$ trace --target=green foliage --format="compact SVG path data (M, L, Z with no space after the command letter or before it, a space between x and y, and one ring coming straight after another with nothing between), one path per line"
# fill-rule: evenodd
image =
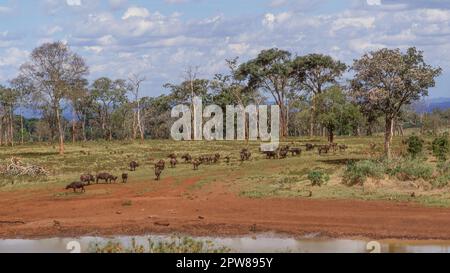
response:
M364 160L354 163L350 163L347 168L344 174L343 180L346 185L351 186L359 184L364 184L368 177L377 178L382 178L384 174L384 170L383 165L378 162L370 160Z
M432 180L431 183L433 187L433 188L437 188L440 189L446 187L450 182L450 175L444 175L437 177L438 178Z
M352 131L362 119L361 113L356 105L350 103L346 95L340 87L336 86L329 89L325 92L317 96L316 101L318 112L318 121L325 126L328 130L330 137L334 135L334 130L339 129L341 134L344 134Z
M330 179L330 177L327 173L322 170L316 170L309 172L308 177L308 179L311 181L313 186L317 186L321 187L321 186L326 184Z
M446 162L445 162L442 161L437 164L437 168L438 172L442 175L450 175L450 161Z
M390 176L394 176L398 179L402 181L413 181L419 179L430 180L433 176L433 167L430 165L420 160L414 159L402 159L402 160L386 162L386 173L390 175Z
M413 135L407 139L407 143L408 147L407 149L408 153L412 158L416 158L418 155L422 153L423 147L423 140L418 137L419 136Z
M449 139L448 133L436 138L432 143L432 145L433 155L437 157L439 161L446 161L450 148Z

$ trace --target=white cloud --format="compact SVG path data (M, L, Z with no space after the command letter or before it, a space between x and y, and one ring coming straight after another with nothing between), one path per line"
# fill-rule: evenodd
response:
M381 1L382 0L367 0L367 4L371 6L380 6L382 4Z
M124 20L135 17L142 18L144 18L149 17L150 13L149 12L146 8L138 7L133 6L133 7L128 8L127 10L122 17L123 21Z
M374 27L375 19L375 17L356 17L350 18L352 17L347 17L345 18L339 18L335 20L331 29L331 33L333 33L341 29L350 27L359 28L364 28L369 29Z
M66 0L67 5L72 6L80 6L82 5L82 1L80 0Z
M18 68L23 61L27 58L29 54L27 51L19 49L20 48L11 47L13 48L7 48L2 57L0 54L0 67L3 66L13 66Z
M9 13L11 10L11 8L3 6L0 6L0 13Z

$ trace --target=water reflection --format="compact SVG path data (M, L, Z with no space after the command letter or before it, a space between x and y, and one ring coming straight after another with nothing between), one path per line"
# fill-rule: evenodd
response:
M232 250L232 252L247 253L270 253L274 252L289 253L368 253L367 246L369 240L334 239L322 239L306 237L300 239L284 237L279 237L269 234L262 234L255 237L243 237L221 238L202 237L194 238L198 240L213 241L216 245L226 247ZM78 241L81 246L81 252L88 252L93 244L104 244L109 241L119 242L126 247L130 247L132 239L135 238L137 243L147 246L149 238L155 241L170 240L170 236L119 236L111 238L93 237L69 238L55 238L35 240L23 240L19 239L7 240L0 240L0 253L70 253L67 249L67 244L72 241ZM381 253L450 253L450 242L432 241L428 242L418 241L406 242L408 241L380 241L381 249Z

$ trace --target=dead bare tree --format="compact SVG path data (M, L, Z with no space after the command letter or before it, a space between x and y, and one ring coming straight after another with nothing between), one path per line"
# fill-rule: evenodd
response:
M131 74L129 78L130 87L129 89L133 96L134 101L135 105L135 110L133 118L133 139L136 139L137 135L137 130L139 130L141 141L143 142L145 138L145 132L143 122L141 115L140 94L140 90L142 83L146 81L146 77L139 74Z

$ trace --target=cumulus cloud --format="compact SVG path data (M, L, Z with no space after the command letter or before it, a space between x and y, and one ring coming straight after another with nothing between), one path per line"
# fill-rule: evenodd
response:
M138 5L134 0L108 0L106 6L98 0L44 0L58 10L51 25L40 29L31 40L31 46L19 35L0 29L0 47L4 48L0 57L1 62L0 73L16 65L23 56L12 48L29 51L41 42L65 39L73 48L86 58L93 78L106 75L112 77L127 77L130 72L139 72L152 75L146 95L152 95L162 92L162 83L179 80L185 65L199 65L202 77L209 77L226 69L225 59L239 56L242 61L254 57L260 50L276 46L300 55L315 52L328 54L349 64L365 52L384 47L400 47L416 46L426 51L426 57L434 64L442 65L446 69L450 69L450 56L441 52L450 52L450 12L445 1L367 0L346 1L347 5L331 8L328 0L279 0L265 1L260 12L245 11L245 16L233 14L225 10L203 11L192 15L186 10L181 17L175 4L189 2L194 6L199 0L164 0L175 5L163 11L152 8L142 2ZM64 20L66 14L71 14L71 20Z
M124 20L131 18L136 17L144 18L149 17L150 13L149 12L146 8L138 7L129 7L122 17L123 21Z
M82 5L82 1L80 0L66 0L67 5L72 6L80 6Z
M9 13L11 10L11 8L4 6L0 6L0 14L3 13Z

